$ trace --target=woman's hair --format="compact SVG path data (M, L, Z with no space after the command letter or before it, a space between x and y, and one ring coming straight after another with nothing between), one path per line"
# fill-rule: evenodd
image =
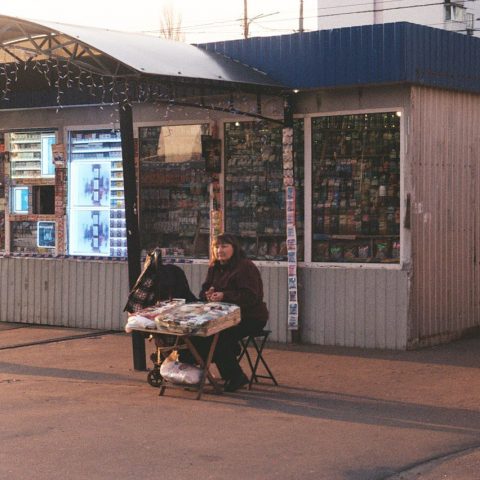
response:
M231 258L230 262L235 263L240 259L247 257L239 242L237 238L233 235L226 233L222 233L215 238L212 244L212 256L211 265L213 265L217 260L215 248L218 244L228 244L232 245L233 249L233 254Z

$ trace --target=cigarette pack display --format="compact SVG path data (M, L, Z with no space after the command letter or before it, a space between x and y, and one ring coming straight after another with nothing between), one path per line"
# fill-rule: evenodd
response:
M242 245L249 257L257 259L276 260L287 260L284 245L286 238L286 211L284 179L284 167L282 147L282 128L265 122L236 122L225 124L225 226L226 230L242 238ZM297 202L303 202L303 122L296 120L294 131L293 165L288 164L291 183L297 187ZM303 207L297 203L296 208L291 197L290 223L297 222L298 242L303 240Z
M357 115L342 115L316 118L312 119L312 231L313 242L312 249L313 261L352 262L398 262L399 258L393 245L399 245L400 219L400 171L399 167L400 135L400 120L394 112ZM326 242L328 249L323 248Z
M25 179L45 177L54 177L55 173L52 150L52 146L55 142L56 137L55 132L51 131L40 132L38 131L26 131L22 132L9 133L9 140L11 171L11 179Z
M181 249L187 258L207 258L209 253L209 237L210 231L209 216L210 210L209 187L211 179L205 169L205 163L201 157L201 135L207 132L208 124L140 128L139 150L140 154L140 220L142 248L147 250L157 246Z

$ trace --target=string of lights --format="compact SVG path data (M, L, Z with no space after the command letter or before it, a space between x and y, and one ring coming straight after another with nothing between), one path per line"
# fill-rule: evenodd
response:
M0 64L0 98L4 103L9 101L13 86L17 83L20 71L28 73L36 73L41 81L55 93L56 111L64 108L63 99L68 90L74 88L91 98L93 103L103 110L104 105L113 107L110 116L113 124L118 121L119 108L125 109L135 103L152 103L157 110L163 109L166 119L175 109L192 108L207 112L217 112L228 113L234 116L246 116L263 120L272 120L258 111L258 102L252 101L244 91L236 100L236 104L251 105L246 111L236 107L232 94L220 87L220 93L208 94L209 103L205 103L204 88L187 84L178 86L163 78L144 77L140 75L127 76L103 75L79 67L64 57L54 55L41 60L31 57L21 59L22 52L17 55L11 55L15 48L10 47L11 58L15 58L14 62ZM281 113L281 103L277 97L278 109L273 115ZM0 46L0 51L6 49Z

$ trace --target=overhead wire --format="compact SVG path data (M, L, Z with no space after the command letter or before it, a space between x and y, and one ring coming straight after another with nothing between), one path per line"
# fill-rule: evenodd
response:
M419 4L400 5L383 8L379 8L342 12L329 13L318 15L305 16L304 19L315 19L332 17L346 15L383 12L413 8L427 7L447 4L442 1L438 2ZM243 21L242 17L230 20L222 20L200 24L175 27L175 32L198 35L211 34L213 30L203 31L198 31L196 28L209 27L217 25L221 27L229 27ZM298 20L298 16L262 20L257 22L252 22L259 28L265 30L281 32L281 31L290 32L296 30L289 27L281 28L269 27L262 24L268 23L278 23ZM343 8L359 6L372 4L372 2L361 2L352 4L321 7L317 7L317 11L322 10L337 10ZM406 2L412 2L412 0L378 0L379 4ZM215 34L238 34L238 30L215 30ZM443 25L443 23L437 23L433 24L428 24L425 26L434 26ZM159 30L152 30L150 31L143 31L143 33L155 33ZM477 0L465 0L465 2L472 2Z

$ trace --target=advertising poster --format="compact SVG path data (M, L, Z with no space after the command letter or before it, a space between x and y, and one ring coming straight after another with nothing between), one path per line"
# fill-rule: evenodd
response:
M37 246L41 248L55 248L55 222L45 221L38 221L37 224Z
M97 162L93 163L75 162L72 165L72 178L77 179L71 183L72 191L72 195L71 199L73 207L110 207L110 190L111 162Z
M74 255L110 255L110 215L108 210L76 210L71 212L70 229L70 253Z

